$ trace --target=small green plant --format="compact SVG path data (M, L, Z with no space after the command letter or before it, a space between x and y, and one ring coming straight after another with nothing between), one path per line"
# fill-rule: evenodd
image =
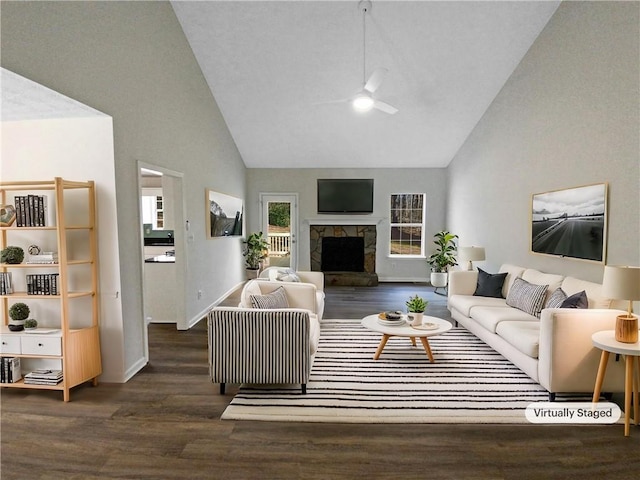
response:
M434 242L437 246L435 253L428 257L427 262L431 267L433 272L447 272L448 267L457 265L457 261L455 256L457 252L457 247L454 240L458 238L458 236L447 231L440 231L434 235Z
M38 323L36 319L27 319L24 324L24 327L28 329L35 328L37 327Z
M0 263L15 264L19 264L23 261L24 257L24 251L21 247L13 246L8 246L0 252Z
M263 237L263 232L254 232L248 236L247 240L244 242L246 246L243 252L245 259L246 268L254 270L258 270L260 267L260 261L267 257L269 244Z
M21 321L26 320L29 316L30 310L28 306L24 303L16 303L11 306L9 310L9 315L13 321Z
M429 301L427 301L417 295L415 295L409 299L406 303L407 308L409 312L416 313L421 313L425 311Z

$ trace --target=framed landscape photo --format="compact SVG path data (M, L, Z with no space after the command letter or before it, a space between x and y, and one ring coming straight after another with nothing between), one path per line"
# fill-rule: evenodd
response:
M532 195L531 222L531 251L536 253L567 257L604 263L606 259L607 215L607 183L596 184L547 192Z
M205 194L205 223L208 238L212 238L234 236L241 236L243 224L243 201L239 198L214 191L210 189L206 189Z

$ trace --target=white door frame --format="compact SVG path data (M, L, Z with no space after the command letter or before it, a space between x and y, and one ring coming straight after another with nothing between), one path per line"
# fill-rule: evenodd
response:
M176 305L176 326L178 330L185 330L189 328L186 317L186 274L187 256L185 227L185 217L186 206L183 187L183 173L141 161L138 161L138 185L140 232L142 262L140 266L143 285L141 290L143 306L144 306L144 236L142 220L142 180L140 169L144 168L161 172L171 184L172 197L171 201L174 224L174 246L176 259L175 270L177 288L174 293ZM149 361L148 327L146 318L146 312L143 312L142 324L145 360Z
M291 236L291 269L297 270L298 262L298 248L297 244L298 234L298 193L260 193L261 219L261 231L267 232L268 226L268 210L265 205L269 202L282 202L291 204L290 216Z

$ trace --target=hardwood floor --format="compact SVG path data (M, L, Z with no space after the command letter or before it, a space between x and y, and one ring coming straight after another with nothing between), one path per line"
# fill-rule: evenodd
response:
M311 479L398 478L407 479L580 479L595 478L636 479L640 470L640 428L632 427L631 437L623 437L623 426L448 425L392 424L331 424L222 421L218 419L238 387L229 386L227 395L219 396L217 386L208 381L206 324L201 322L191 330L178 333L173 325L151 324L150 329L150 364L126 384L101 384L95 388L88 385L73 389L70 403L62 403L60 392L2 390L1 435L1 480L42 479ZM359 318L363 312L401 309L408 295L421 294L430 300L428 315L441 310L447 298L431 293L427 286L407 284L383 284L378 287L327 287L326 318ZM226 300L229 305L237 304L236 296Z

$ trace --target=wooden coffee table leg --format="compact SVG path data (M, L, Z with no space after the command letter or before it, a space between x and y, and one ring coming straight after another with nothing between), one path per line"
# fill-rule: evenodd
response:
M420 337L420 339L427 354L431 363L435 363L434 360L430 347L428 340L426 337Z
M415 337L410 337L411 342L414 347L416 346L416 342Z
M383 334L382 338L378 347L373 357L374 360L377 360L382 352L388 340L388 339L392 336L387 334Z

